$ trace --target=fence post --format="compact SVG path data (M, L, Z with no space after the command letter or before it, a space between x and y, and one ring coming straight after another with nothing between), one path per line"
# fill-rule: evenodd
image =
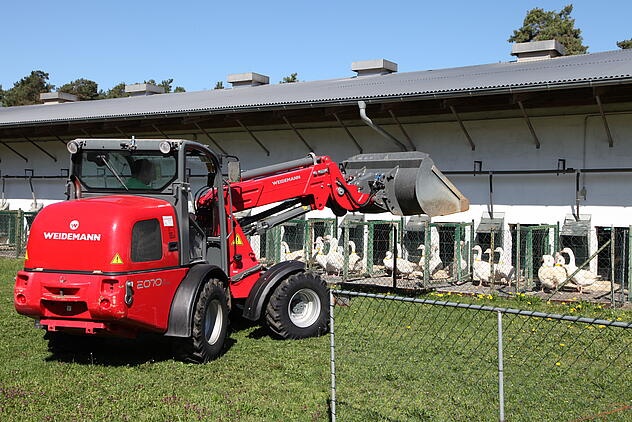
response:
M22 210L18 209L16 213L15 245L16 250L15 253L17 258L19 258L22 247L22 242L24 223L24 214Z
M490 287L491 291L495 291L495 254L494 250L495 242L495 232L493 226L490 230L490 251L491 249L490 256Z
M516 230L516 293L520 291L520 282L521 276L520 278L521 270L521 230L520 223L517 223Z
M397 289L397 258L398 260L397 253L398 250L397 245L397 232L397 226L398 225L394 224L392 225L393 229L393 276L392 285L393 289Z
M342 227L343 233L343 279L342 277L343 282L346 282L348 278L349 270L349 231L348 224L346 223Z
M430 231L431 229L429 222L425 220L424 225L424 248L423 252L424 256L423 281L423 287L428 288L430 280L429 267L429 258L431 251L430 249L431 235Z
M611 233L610 256L610 276L611 282L610 280L611 294L611 305L616 308L614 283L615 275L615 229L613 225L611 225Z
M461 244L462 230L462 226L458 225L456 228L455 246L456 252L455 257L456 257L454 265L456 276L457 274L457 284L461 285L461 271L462 249Z
M330 410L331 418L331 422L336 422L336 382L335 359L335 343L334 320L334 315L335 303L332 288L329 291L329 311L330 315L329 319L330 327L330 364L331 386Z
M628 288L628 301L632 302L632 226L629 226L628 230L628 270L627 274Z
M529 290L533 288L533 231L527 228L526 241L525 250L526 248L525 271L526 277L525 290Z
M373 273L374 251L374 228L375 226L373 222L369 221L367 225L368 232L367 251L366 249L367 259L367 274L372 277Z
M559 220L556 224L554 231L554 252L556 252L560 250L559 243L559 239L560 225Z
M473 267L474 263L473 250L475 237L474 230L475 226L474 225L474 220L471 221L470 234L470 243L468 252L469 260L469 274L470 282L473 282Z
M503 342L502 319L502 312L498 311L497 313L498 329L498 371L499 379L498 377L499 387L499 422L505 422L504 395L504 374L503 351Z

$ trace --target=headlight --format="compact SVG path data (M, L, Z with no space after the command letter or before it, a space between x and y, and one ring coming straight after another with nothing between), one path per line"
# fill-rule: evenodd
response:
M164 154L168 154L171 150L171 144L167 141L162 141L161 143L160 141L159 148L160 152Z
M78 152L79 146L77 142L75 141L71 141L67 143L67 147L68 151L72 154L74 154Z

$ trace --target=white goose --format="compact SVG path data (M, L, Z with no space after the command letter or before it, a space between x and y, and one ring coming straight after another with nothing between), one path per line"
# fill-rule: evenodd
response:
M587 270L582 269L570 279L578 288L579 293L582 294L583 292L583 288L592 285L601 277ZM574 252L570 248L566 247L561 252L569 255L569 263L565 267L569 275L573 274L577 269Z
M567 276L566 270L564 266L564 258L558 253L556 253L556 257L547 254L542 256L542 264L538 271L538 278L541 285L542 293L545 289L550 290L555 290L563 283Z
M332 236L329 241L329 250L326 257L326 271L329 273L335 273L338 275L340 274L344 262L343 251L342 247L338 247L338 239Z
M324 247L325 243L322 237L317 237L313 249L312 256L315 262L324 270L326 270L327 256L324 252Z
M348 243L349 248L348 265L349 271L357 272L362 270L362 262L360 256L356 252L356 247L355 242L350 240Z
M405 259L398 257L397 262L397 273L400 273L406 275L412 274L418 264L410 262ZM387 251L385 257L383 261L385 268L392 272L394 268L394 262L393 255L391 251Z
M291 252L288 243L282 240L281 245L281 250L282 252L281 261L297 260L301 260L305 254L303 250L299 250Z
M439 250L439 246L435 244L431 246L429 266L429 270L431 275L435 273L438 270L442 268L443 264L443 263L440 257Z
M491 268L490 263L482 260L483 253L482 249L479 245L475 245L472 249L474 255L473 270L473 279L479 281L480 284L489 282L491 275ZM488 248L485 252L485 254L491 253L491 249Z
M515 269L511 262L506 259L504 255L504 249L501 247L497 247L494 251L500 254L499 260L497 265L495 268L495 278L502 282L511 286L511 281L515 273Z

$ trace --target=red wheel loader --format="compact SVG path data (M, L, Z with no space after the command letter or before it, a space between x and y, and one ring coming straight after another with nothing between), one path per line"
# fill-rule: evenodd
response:
M304 262L286 261L266 268L259 262L248 241L248 235L260 234L283 222L311 211L329 207L337 216L349 212L443 215L467 210L469 201L441 174L427 154L416 152L363 154L352 157L339 166L328 157L311 154L305 158L242 172L237 157L218 155L202 144L185 140L78 139L68 143L72 166L66 188L67 200L45 207L36 217L31 228L23 271L17 273L13 300L18 313L34 318L38 327L44 328L52 347L73 344L73 335L134 337L145 331L172 337L181 360L204 363L220 355L227 333L229 311L235 312L252 321L263 321L276 337L294 339L324 334L328 326L328 289L320 277L306 270ZM190 184L193 177L204 177L204 187L194 192ZM238 212L271 205L255 214L237 218Z

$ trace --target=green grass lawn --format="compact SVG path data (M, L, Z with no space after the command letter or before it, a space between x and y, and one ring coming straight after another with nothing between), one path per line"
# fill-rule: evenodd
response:
M220 359L205 365L185 364L172 360L162 339L149 338L138 341L101 341L82 346L80 352L56 357L48 352L42 329L34 329L32 320L17 314L13 308L13 277L22 262L13 260L0 260L0 421L49 420L174 421L203 420L234 421L327 421L329 409L329 337L296 341L273 341L261 327L237 321L234 325L229 348ZM492 313L353 297L350 306L336 307L336 322L339 416L340 421L476 421L497 420L496 314ZM625 348L632 340L632 331L536 319L505 316L505 382L508 421L575 420L629 405L632 381L630 374L632 348ZM471 297L433 295L429 298L525 308L603 318L631 320L630 311L611 310L584 303L554 305L523 297L507 300L487 296ZM616 411L607 420L632 420L632 411Z
M169 347L152 338L139 342L120 342L95 345L94 350L67 356L52 356L47 350L42 330L33 328L33 320L19 315L14 311L12 295L14 275L22 261L0 260L0 398L0 421L86 421L90 420L127 421L178 421L201 420L232 421L328 421L329 372L328 337L298 341L274 341L259 327L242 324L232 332L230 349L220 359L205 365L184 364L173 360L163 351Z

